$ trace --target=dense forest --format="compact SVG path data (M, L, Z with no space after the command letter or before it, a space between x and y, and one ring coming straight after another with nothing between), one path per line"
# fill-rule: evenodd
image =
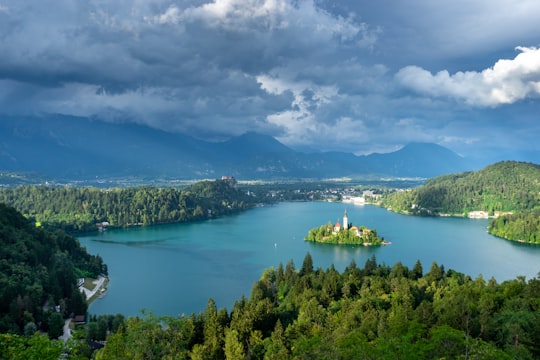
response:
M243 298L236 302L230 314L223 309L218 311L212 299L208 302L206 311L198 315L179 319L146 317L129 319L126 328L109 338L107 345L97 357L106 359L133 358L159 358L170 357L200 359L348 359L353 358L372 359L421 358L523 359L540 357L540 280L520 278L499 284L494 279L486 281L480 277L475 280L434 263L425 275L419 261L411 270L399 262L392 267L377 264L375 257L368 260L362 270L353 262L341 273L333 269L314 269L310 254L305 257L301 268L297 270L292 262L274 269L268 269L254 285L249 299Z
M205 312L180 317L157 317L147 312L138 317L123 319L116 316L97 320L105 330L108 322L113 326L104 348L94 354L96 359L364 359L534 359L540 358L540 278L526 279L522 277L500 283L492 279L486 281L480 276L474 279L434 263L426 273L419 261L410 269L399 262L391 266L379 264L373 256L361 269L353 262L341 273L334 268L316 269L308 252L300 269L296 269L293 262L266 270L253 286L250 297L241 297L229 312L225 309L217 309L215 302L209 298ZM0 339L0 358L7 358L19 351L31 352L34 346L47 349L58 356L58 343L35 336L31 338L11 337L9 341ZM63 351L71 358L83 358L80 345L67 344ZM97 336L95 331L99 325L86 326L87 339Z
M24 186L0 190L0 201L12 206L37 223L49 228L60 228L69 232L88 231L97 230L96 223L108 222L110 227L122 227L138 225L152 225L202 220L233 213L253 207L258 199L238 190L233 179L226 180L204 181L196 183L184 189L143 187L119 189L108 189L42 186Z
M99 256L89 255L76 239L59 230L50 231L38 228L31 222L13 208L0 203L0 333L34 333L37 329L47 331L54 324L60 324L60 332L64 322L62 318L72 313L85 315L87 307L86 300L77 288L77 278L86 277L96 277L100 274L107 274L107 267Z
M489 232L494 235L511 240L536 244L540 244L540 208L532 210L518 212L511 214L503 215L497 218L492 219L488 227Z
M540 243L540 229L537 209L540 209L540 165L511 161L497 163L487 167L480 171L441 176L427 181L423 186L412 190L391 193L383 198L382 205L395 211L409 214L430 216L445 214L465 216L472 211L484 211L490 216L501 216L499 220L492 220L488 230L495 235L512 240L520 240L525 242Z

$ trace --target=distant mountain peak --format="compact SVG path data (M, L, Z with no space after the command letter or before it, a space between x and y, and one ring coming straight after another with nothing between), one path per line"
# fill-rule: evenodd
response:
M430 151L435 151L447 153L451 153L457 156L460 156L448 148L442 146L435 143L421 142L410 142L404 146L399 150L395 151L398 152L402 151L405 152Z
M327 178L331 177L365 175L408 177L428 177L462 171L471 170L466 160L442 146L430 143L411 143L392 153L357 156L351 153L337 152L316 152L304 153L293 150L271 136L251 131L222 142L211 142L197 139L185 134L169 133L142 125L110 123L90 119L55 116L52 123L39 118L17 118L0 120L0 170L32 172L61 179L85 179L108 176L172 177L186 179L209 178L229 174L241 179L276 178Z
M224 142L224 145L233 152L239 151L244 153L248 151L256 149L258 153L283 153L292 152L294 151L271 136L258 133L253 131L249 131L241 135L232 138Z

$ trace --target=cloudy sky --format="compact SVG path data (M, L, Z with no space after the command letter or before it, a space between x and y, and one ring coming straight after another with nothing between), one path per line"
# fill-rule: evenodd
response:
M343 0L176 0L0 0L0 113L4 115L31 115L64 114L97 118L113 122L135 122L170 131L187 133L200 138L217 140L251 131L273 135L287 145L300 149L343 150L359 154L392 151L411 141L435 142L464 155L493 150L522 152L540 151L540 0L399 0Z

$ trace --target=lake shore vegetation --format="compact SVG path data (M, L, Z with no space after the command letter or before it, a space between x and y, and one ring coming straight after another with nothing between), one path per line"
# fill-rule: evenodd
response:
M444 358L449 359L534 359L540 357L540 279L519 277L500 283L493 279L485 280L480 276L474 279L433 262L427 272L418 260L411 269L399 262L391 266L378 263L374 256L361 268L353 261L340 273L332 266L327 269L315 268L309 252L298 270L292 261L264 271L260 279L253 285L250 297L240 297L230 311L219 309L210 297L204 312L187 316L155 316L150 312L125 319L120 316L101 316L93 319L80 335L78 348L82 347L86 337L97 339L106 337L105 346L93 354L94 359L139 359L162 358L191 359L348 359L352 358L377 359L413 358L418 359ZM29 352L37 347L42 350L48 347L57 352L59 341L19 335L2 334L0 338L0 358L18 352Z
M37 224L50 229L61 229L71 233L94 231L115 227L144 226L205 220L235 213L255 207L261 200L239 189L234 179L228 178L223 180L201 181L182 189L145 187L102 189L88 187L44 186L24 186L0 190L0 201L15 208Z
M88 254L75 238L60 230L51 231L38 227L13 208L0 203L0 333L22 334L33 329L37 331L49 331L52 338L57 338L58 329L51 325L61 322L60 335L64 323L63 319L73 314L85 315L87 310L87 301L79 289L77 279L88 277L96 278L101 275L107 275L108 270L100 256Z
M538 212L540 208L540 165L513 161L506 161L491 165L479 171L440 176L429 180L422 186L415 189L395 192L384 196L380 205L396 212L413 215L426 216L455 216L492 218L488 231L494 235L510 240L525 242L533 244L540 244L540 230Z

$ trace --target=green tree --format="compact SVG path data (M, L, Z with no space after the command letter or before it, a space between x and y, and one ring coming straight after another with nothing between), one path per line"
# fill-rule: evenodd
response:
M218 359L223 358L224 332L224 328L219 318L216 305L214 300L210 297L204 315L204 349L209 359Z
M35 333L32 337L28 338L11 334L0 334L0 359L21 360L55 360L59 359L64 350L62 342L55 340L51 341L46 336Z
M277 320L274 330L270 338L266 342L266 352L264 358L266 360L279 360L288 358L289 352L285 344L285 337L283 327L280 320Z
M311 254L308 252L304 258L303 262L302 267L300 270L300 274L298 275L302 276L310 274L313 272L313 260Z
M35 323L33 322L28 322L24 327L24 334L26 337L30 337L34 335L37 331L37 327Z
M421 263L420 260L417 260L412 270L412 271L411 275L412 279L416 280L420 279L423 275L423 268Z
M236 330L232 330L229 328L225 328L225 342L224 346L225 358L229 360L239 360L246 359L246 356L244 352L244 346L240 343L238 333Z
M56 339L63 335L64 320L61 314L56 312L54 312L50 315L49 320L49 329L48 334L50 339Z

